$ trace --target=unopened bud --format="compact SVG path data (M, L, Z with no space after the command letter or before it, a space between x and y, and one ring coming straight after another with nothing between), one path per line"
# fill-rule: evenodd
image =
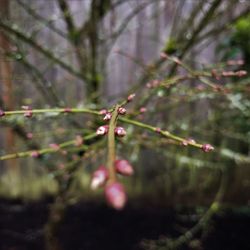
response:
M33 114L32 111L33 110L26 110L24 114L24 117L31 118Z
M120 210L124 207L127 200L127 197L123 185L117 182L110 184L105 187L105 196L108 203L115 209Z
M118 109L118 113L122 115L126 114L126 109L123 107L119 107Z
M94 190L104 185L106 182L108 178L108 171L105 166L100 166L93 174L91 181L91 182L90 186L92 190Z
M59 145L55 143L51 143L50 145L49 143L50 148L51 148L56 151L57 151L61 148L60 147Z
M30 156L34 158L38 158L40 155L41 154L37 151L32 151L30 155Z
M68 107L67 107L65 108L64 108L63 112L68 113L72 112L72 109Z
M115 130L115 134L120 137L122 137L126 135L126 132L124 128L122 127L116 127Z
M108 121L111 120L112 116L113 115L109 112L107 112L104 117L103 119L104 121Z
M128 103L129 102L133 100L135 96L135 93L132 94L130 94L127 98Z
M208 144L203 144L202 146L202 150L205 152L209 152L215 149L214 148L212 145Z
M145 113L147 110L147 108L145 107L141 107L140 109L140 113Z
M129 176L133 175L134 171L133 168L127 160L116 160L115 163L115 168L118 173L125 176Z
M108 127L106 124L105 126L101 126L96 130L96 134L99 135L104 135L108 133Z
M103 109L99 111L100 116L101 115L105 115L108 111L105 109Z
M161 128L157 127L155 128L155 132L160 133L161 133L162 129L161 131Z

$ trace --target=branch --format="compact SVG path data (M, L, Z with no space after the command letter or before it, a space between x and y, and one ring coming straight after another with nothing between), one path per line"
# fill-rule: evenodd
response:
M68 4L66 0L57 0L59 7L64 18L64 20L66 24L68 32L68 36L70 40L74 39L75 36L77 32L76 31L76 30L72 15L71 14Z
M31 8L25 3L20 0L17 0L18 4L29 14L36 20L40 21L43 25L47 27L62 37L66 39L67 39L67 35L59 29L55 27L56 26L50 24L51 22L51 20L48 20L43 17L40 15L36 13L36 11Z
M77 71L72 67L54 55L51 51L46 48L43 47L31 38L23 33L14 26L12 27L8 24L6 23L2 20L0 20L0 28L4 29L7 32L14 35L18 38L24 42L28 44L46 57L59 65L64 69L72 74L77 77L85 80L86 78L84 75Z
M56 147L50 147L38 150L34 150L22 152L0 156L0 161L12 159L28 157L38 157L42 155L50 153L54 153L59 152L60 149L63 149L70 146L76 146L76 140L70 140L60 144L56 144ZM93 133L84 137L83 138L84 141L90 140L96 137L97 137L96 133ZM83 146L85 150L86 145L83 145Z

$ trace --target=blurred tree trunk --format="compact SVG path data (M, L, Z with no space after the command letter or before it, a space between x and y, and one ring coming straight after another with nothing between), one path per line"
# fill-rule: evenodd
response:
M1 97L3 101L4 109L11 110L13 110L14 106L13 98L12 79L11 80L12 72L12 68L10 60L6 55L11 49L10 42L8 38L0 28L0 50L1 54L0 67L0 80L2 84L2 95ZM12 151L15 144L15 142L14 133L12 128L6 128L5 142L6 146L6 151L10 152L11 151ZM3 19L8 19L9 17L9 5L10 1L6 0L1 0L0 3L0 18ZM15 165L16 167L15 161L12 161L8 164L13 168L11 169L16 169Z

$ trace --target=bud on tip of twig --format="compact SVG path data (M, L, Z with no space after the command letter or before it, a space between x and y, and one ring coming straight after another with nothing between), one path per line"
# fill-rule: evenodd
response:
M124 207L127 200L127 198L123 185L117 182L110 184L105 187L105 196L108 203L115 209L120 210Z
M119 107L118 109L118 113L122 115L126 114L126 109L123 107Z
M129 102L133 100L135 96L135 93L132 94L130 94L127 98L128 103Z
M208 144L203 144L202 146L202 150L205 152L209 152L214 150L214 147L212 145Z

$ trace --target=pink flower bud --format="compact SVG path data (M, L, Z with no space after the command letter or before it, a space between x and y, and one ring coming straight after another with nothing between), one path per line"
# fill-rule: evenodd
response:
M140 113L145 113L147 110L147 108L145 107L141 107L140 109Z
M108 111L105 109L103 109L99 111L100 116L101 115L105 115Z
M29 132L26 134L27 139L32 139L33 137L33 133Z
M38 158L40 155L41 154L37 151L32 151L34 152L31 152L30 156L34 158Z
M0 110L0 117L1 117L5 116L5 112L2 110Z
M122 127L116 127L115 129L115 133L118 137L122 137L126 135L126 132L124 128Z
M184 140L180 143L184 146L187 146L188 145L188 141L186 140Z
M121 159L123 160L116 160L115 163L115 168L118 173L125 176L129 176L133 175L134 171L133 168L127 160Z
M135 96L135 93L132 94L130 94L127 98L128 103L129 102L133 100Z
M205 152L209 152L215 149L214 148L212 145L208 144L203 144L202 146L202 150Z
M90 185L92 190L94 190L98 188L99 187L103 186L106 182L108 178L108 171L104 166L100 166L93 174L91 181L91 184Z
M161 131L161 128L157 127L155 128L155 132L160 133L161 133L162 129Z
M191 138L187 138L189 139L183 140L181 144L184 146L188 146L190 144L194 144L197 142L193 139Z
M110 184L105 187L105 196L107 201L114 209L121 210L125 205L127 198L123 185L117 182Z
M119 107L118 109L118 113L122 115L126 114L126 109L123 107Z
M60 147L59 145L55 143L51 143L50 145L49 143L50 148L52 148L52 149L57 151L58 149L59 151Z
M99 135L104 135L108 133L108 127L106 124L105 126L101 126L96 130L96 134Z
M65 108L64 108L63 112L68 113L72 112L72 109L68 107L67 107Z
M112 116L113 115L109 112L107 112L104 117L103 119L104 121L108 121L111 120Z
M31 118L33 114L32 111L33 110L26 110L24 114L24 117Z
M196 142L194 139L190 138L187 139L187 140L189 144L195 144Z

